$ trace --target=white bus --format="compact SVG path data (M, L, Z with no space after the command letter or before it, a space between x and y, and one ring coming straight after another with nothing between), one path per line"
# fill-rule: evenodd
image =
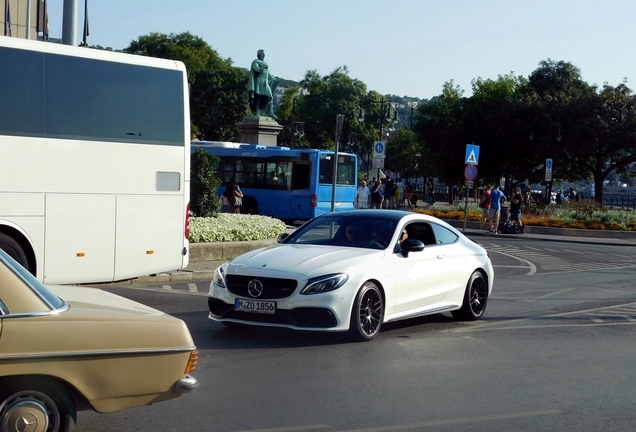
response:
M190 177L190 119L186 68L181 62L0 36L0 246L44 283L83 283L121 280L186 267L189 258L188 224Z

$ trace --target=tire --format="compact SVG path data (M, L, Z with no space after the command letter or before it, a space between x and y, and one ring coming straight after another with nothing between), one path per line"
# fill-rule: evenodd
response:
M34 432L69 432L74 428L76 421L76 411L74 403L68 394L62 389L50 383L43 383L39 384L27 381L23 383L17 382L0 383L0 430L10 432L21 432L24 428L24 421L29 422L28 430Z
M453 317L459 320L468 321L472 321L479 320L483 315L486 309L488 294L488 284L484 275L478 271L473 272L468 281L464 295L462 306L459 310L452 311Z
M25 253L19 244L11 237L4 233L0 233L0 249L4 250L11 257L26 269L29 270L29 266L27 257Z
M361 288L358 293L355 300L351 315L349 332L352 338L357 341L371 341L379 332L383 321L384 311L384 302L381 291L375 283L371 282L366 282Z

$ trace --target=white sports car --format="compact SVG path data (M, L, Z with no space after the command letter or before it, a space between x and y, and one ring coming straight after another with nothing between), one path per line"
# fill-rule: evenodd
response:
M225 263L217 269L208 294L209 317L226 325L243 324L278 327L310 331L349 331L356 340L371 340L377 335L383 323L436 313L451 312L456 319L477 320L483 315L493 284L494 272L486 250L467 238L450 225L436 218L416 213L396 210L364 210L330 213L311 220L289 235L283 234L276 245L252 251Z

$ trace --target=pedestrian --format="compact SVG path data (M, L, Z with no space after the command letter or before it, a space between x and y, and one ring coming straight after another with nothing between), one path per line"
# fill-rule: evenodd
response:
M495 184L490 194L491 204L489 215L490 228L490 232L498 233L498 229L500 217L501 204L505 197L503 193L499 189L499 185Z
M228 209L228 213L241 213L242 202L243 194L238 185L231 181L228 184L223 194L228 200L229 204Z
M413 193L413 189L411 183L407 181L404 188L405 192L405 195L409 208L412 208L411 197Z
M518 186L516 189L513 189L511 198L510 203L510 219L511 223L518 226L523 233L523 225L520 219L522 200L521 190Z
M380 209L382 208L383 196L383 189L382 191L383 186L382 182L376 182L375 186L371 192L371 202L370 204L372 209Z
M568 200L570 203L579 201L579 197L577 192L575 191L573 187L570 187L569 195L568 196Z
M396 184L397 189L396 194L396 200L397 208L403 207L404 206L405 194L405 184L400 177L398 180Z
M387 209L393 208L394 200L393 195L394 193L395 183L389 176L384 181L384 208L389 208Z
M479 205L483 212L483 216L481 224L479 229L483 229L484 225L489 219L489 214L491 206L491 200L490 193L491 189L490 185L486 185L483 192Z
M434 192L435 188L433 179L428 179L426 185L426 201L429 205L433 205L435 203Z
M369 204L371 192L370 191L365 180L362 180L360 185L357 190L356 201L358 209L369 209Z
M555 200L555 201L557 205L561 205L564 201L565 198L562 189L559 189L556 195Z
M220 200L221 208L221 212L224 213L228 212L229 204L228 198L226 196L222 195L221 194Z

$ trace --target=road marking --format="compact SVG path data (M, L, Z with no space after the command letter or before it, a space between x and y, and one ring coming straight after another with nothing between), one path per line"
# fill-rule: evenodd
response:
M252 429L248 430L238 431L239 432L284 432L303 431L310 430L323 429L330 428L330 426L325 424L318 424L314 425L306 425L274 428Z
M611 314L628 312L636 312L636 302L576 311L559 313L522 318L510 320L503 320L484 322L465 323L464 327L446 330L441 332L458 333L498 330L533 329L540 328L579 327L613 326L622 325L632 325L636 324L636 319L623 322L606 322L594 316L607 316ZM530 322L536 320L543 320L554 318L568 317L569 316L583 320L588 319L595 322L590 324L582 323L552 324L531 324ZM522 323L529 323L525 325L516 325Z
M527 264L530 269L528 273L525 274L527 275L531 275L535 274L537 269L535 265L531 262L529 261L499 250L489 249L489 252L499 253L499 254L507 256L511 258L516 259Z
M381 432L407 430L417 430L421 428L429 427L455 425L491 421L522 418L549 415L563 414L563 410L554 409L548 410L522 412L463 418L430 421L398 425L358 429L343 431L341 432Z
M162 285L162 288L166 291L173 291L172 287L169 285Z
M189 292L193 293L197 293L198 292L197 285L194 283L188 283Z

